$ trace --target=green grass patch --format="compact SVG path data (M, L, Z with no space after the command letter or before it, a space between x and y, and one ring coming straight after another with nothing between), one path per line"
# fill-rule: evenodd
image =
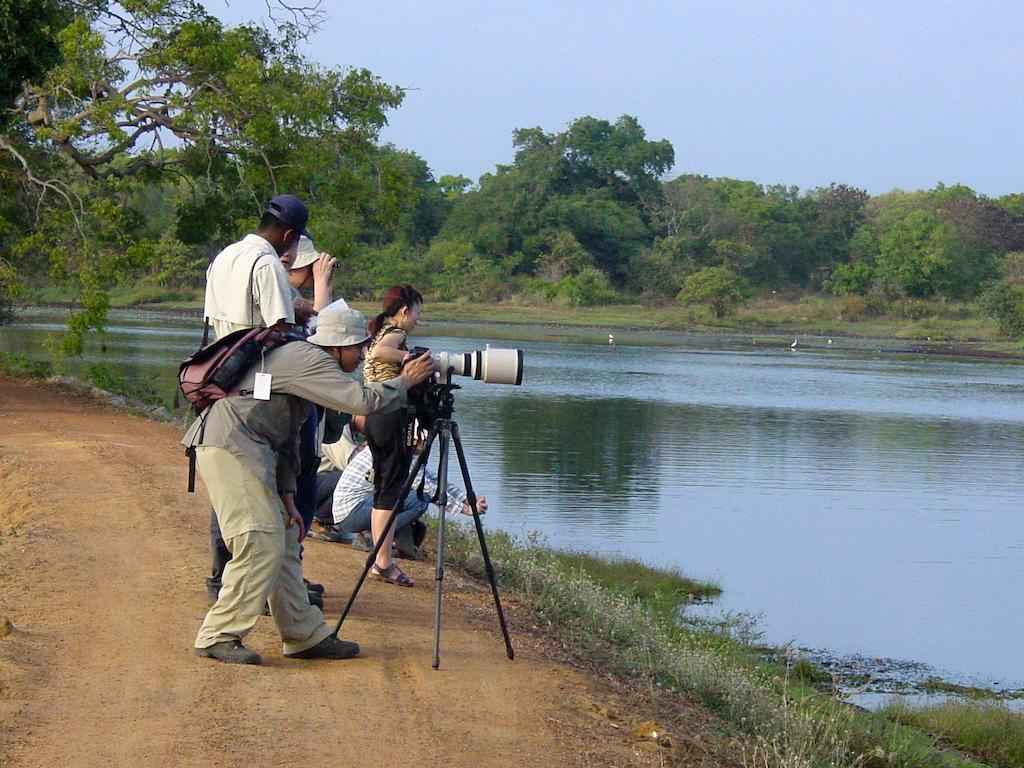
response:
M34 359L23 353L0 352L0 375L16 378L39 379L44 379L54 375L54 367L52 363L45 361Z
M894 721L921 729L935 735L945 741L955 744L977 758L1000 768L1024 768L1024 716L1001 706L973 703L947 703L935 707L913 708L898 704L890 705L883 713Z
M202 306L204 298L204 288L176 288L141 282L133 285L117 286L108 290L111 306L116 307L127 307L150 306L159 307ZM44 285L33 290L31 296L33 302L47 304L76 304L79 298L76 291L71 286L57 285Z
M147 405L165 405L162 398L153 381L146 380L136 377L129 377L124 375L114 367L109 366L104 362L89 364L85 370L84 377L87 382L100 389L135 400Z
M659 569L630 558L606 558L573 551L560 551L552 553L556 563L568 574L584 574L600 586L614 593L637 600L658 613L675 618L681 605L699 602L706 602L722 593L721 587L715 583L697 580L684 575L677 570Z
M104 363L91 363L81 372L81 377L87 384L115 395L119 395L145 405L165 405L153 382L126 376ZM36 380L45 379L55 375L65 375L66 371L63 365L32 357L24 353L0 352L0 375L12 378Z

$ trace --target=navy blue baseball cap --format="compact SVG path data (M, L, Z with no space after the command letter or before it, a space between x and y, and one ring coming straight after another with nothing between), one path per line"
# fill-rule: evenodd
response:
M307 208L296 196L285 194L276 196L270 200L266 212L271 214L284 225L300 232L304 232L309 216L309 212Z

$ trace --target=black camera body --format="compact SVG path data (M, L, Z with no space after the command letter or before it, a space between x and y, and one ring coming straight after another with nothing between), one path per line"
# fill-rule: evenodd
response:
M407 393L408 405L418 423L420 433L428 431L437 419L444 417L450 418L454 402L451 390L460 388L456 385L438 382L436 374L410 388ZM410 360L429 353L429 348L415 346L410 351ZM410 443L423 438L424 434L416 435L413 431L413 424L409 423L409 437Z

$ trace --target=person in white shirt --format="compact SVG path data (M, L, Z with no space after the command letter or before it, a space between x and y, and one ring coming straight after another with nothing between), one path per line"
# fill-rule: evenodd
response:
M295 324L305 326L316 312L309 301L293 294L288 272L309 219L308 208L295 195L278 195L271 199L261 218L258 230L224 249L215 257L207 271L204 315L207 324L203 341L206 345L208 332L212 328L214 340L235 331L258 327L275 327L285 332ZM211 548L211 575L206 581L208 596L216 601L221 587L224 570L231 557L221 532L215 511L211 510L210 534ZM319 591L313 599L322 605Z
M334 491L333 514L336 528L340 531L351 534L363 533L371 530L371 513L373 506L372 456L370 450L361 450L353 454L341 474ZM402 510L395 519L396 541L405 554L415 558L417 553L409 548L408 535L404 535L423 515L437 492L437 475L425 467L422 471L422 494L419 478L408 493ZM458 511L466 515L472 515L472 510L463 491L454 485L448 483L447 490L449 509ZM487 513L488 503L485 497L477 496L477 508L481 514Z
M299 199L291 195L278 195L271 200L260 221L259 229L221 251L208 268L204 314L217 339L237 330L259 327L278 327L282 330L293 324L305 325L315 311L306 299L294 299L288 278L287 267L291 265L299 241L308 221L308 209Z

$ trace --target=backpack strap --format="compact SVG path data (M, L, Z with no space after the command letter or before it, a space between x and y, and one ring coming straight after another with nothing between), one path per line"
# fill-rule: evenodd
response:
M196 443L195 442L184 450L189 461L187 492L194 493L195 489L196 467ZM198 437L198 444L201 445L204 439L205 427L205 415L199 415L201 422Z
M250 295L250 322L253 327L258 327L262 323L258 323L255 317L256 302L254 276L256 267L263 254L260 254L253 262L250 272L248 284Z

